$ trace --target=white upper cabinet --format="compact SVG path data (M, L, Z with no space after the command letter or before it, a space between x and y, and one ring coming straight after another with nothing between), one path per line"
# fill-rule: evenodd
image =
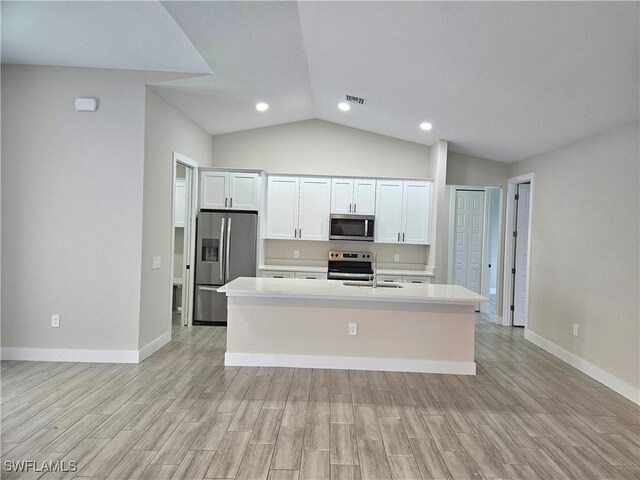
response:
M415 181L377 180L376 208L375 241L382 243L429 244L429 229L431 213L432 181Z
M348 214L352 213L353 197L353 179L343 178L332 178L331 195L331 213L336 214Z
M431 199L432 183L423 181L404 181L402 225L403 223L402 242L412 244L429 244L429 233L431 206Z
M259 204L259 195L260 189L259 174L255 173L229 172L229 208L236 210L258 210Z
M243 172L201 171L201 208L210 209L255 210L256 212L259 208L260 177L258 173Z
M299 177L279 177L269 176L268 180L267 199L267 238L278 239L292 239L297 238L299 202Z
M298 238L305 240L328 240L329 232L329 217L331 194L331 179L327 178L300 177L300 195L298 233Z
M354 179L353 196L353 213L360 215L375 215L376 186L376 181L373 179Z
M347 214L374 215L375 209L376 181L371 179L333 178L331 181L331 213L336 214Z
M383 243L399 243L402 229L402 200L403 182L395 180L378 180L377 184L375 224L375 241Z
M200 204L201 208L216 209L223 209L228 208L228 199L229 181L227 172L211 171L201 171L201 200Z
M282 177L270 176L268 180L267 203L267 238L278 239L328 240L329 230L329 216L331 196L331 180L327 178L305 177Z

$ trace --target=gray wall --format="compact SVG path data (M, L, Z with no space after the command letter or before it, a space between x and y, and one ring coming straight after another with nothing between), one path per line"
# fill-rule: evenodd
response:
M2 346L71 349L137 349L143 200L142 191L144 143L144 84L140 73L127 71L3 65L2 74L2 278ZM94 114L74 111L74 99L79 96L98 97L99 109ZM56 329L50 327L51 313L61 314L61 327Z
M173 151L177 152L197 162L200 167L210 166L211 156L211 136L181 113L167 103L147 87L146 96L144 143L144 219L142 237L142 279L140 305L140 326L139 347L141 348L169 331L171 327L171 305L170 290L172 282L170 257L171 251L170 241L173 230L171 222L172 208L172 185ZM152 256L161 256L161 268L151 270Z
M321 175L344 176L432 177L429 159L430 147L315 119L269 127L213 136L212 143L212 162L215 167L227 167L263 169L271 173L316 174Z
M510 168L510 177L532 172L536 174L533 195L529 317L528 329L637 388L640 384L639 360L640 356L639 255L640 210L638 201L640 168L639 153L639 123L633 123L592 137L549 153L519 162ZM572 323L579 324L579 337L572 336Z

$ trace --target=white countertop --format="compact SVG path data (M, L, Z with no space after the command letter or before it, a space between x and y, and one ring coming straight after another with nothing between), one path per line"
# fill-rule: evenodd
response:
M275 265L267 264L265 265L260 265L259 270L291 272L302 272L325 273L327 272L327 266L284 265ZM434 275L433 270L421 269L382 268L378 268L377 273L381 275L417 276L433 277Z
M402 288L397 288L348 286L339 281L331 280L308 280L302 281L293 279L240 277L218 289L218 292L224 293L228 296L238 296L280 298L297 298L366 301L377 301L411 303L461 304L474 305L489 300L463 287L454 285L408 284L402 284Z

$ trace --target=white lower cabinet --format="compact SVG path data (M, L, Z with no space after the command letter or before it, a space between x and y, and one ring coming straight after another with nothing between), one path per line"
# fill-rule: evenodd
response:
M418 276L403 276L403 283L412 283L431 284L432 282L432 277Z
M261 276L267 278L277 278L300 279L327 279L327 274L323 272L291 271L268 270L264 270L261 272Z
M264 270L261 272L261 276L267 278L286 278L291 279L296 278L296 272L286 271Z
M300 279L327 279L327 275L326 273L316 272L296 272L295 277L295 278Z
M402 283L403 276L391 275L387 275L381 274L383 275L377 275L377 279L378 283Z
M378 283L415 283L428 284L432 283L432 277L420 276L389 275L382 274L377 276L378 280Z

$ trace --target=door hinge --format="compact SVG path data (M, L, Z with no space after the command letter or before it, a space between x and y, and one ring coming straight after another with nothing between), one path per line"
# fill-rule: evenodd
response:
M510 311L512 311L513 313L514 309L514 305L510 305Z
M517 194L516 193L515 198L516 201L519 200L519 194Z
M517 237L517 231L514 231L513 233L513 237Z
M511 273L515 275L516 271L516 269L514 268L512 268L512 272Z

